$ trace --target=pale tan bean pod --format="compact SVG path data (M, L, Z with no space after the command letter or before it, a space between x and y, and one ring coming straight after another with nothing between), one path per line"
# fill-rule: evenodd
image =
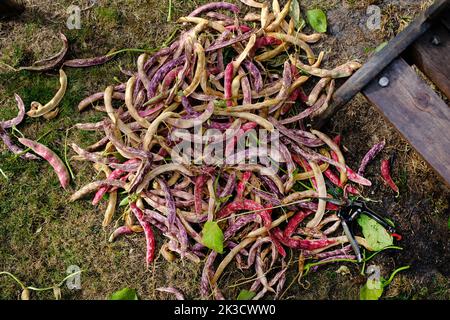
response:
M145 128L147 128L151 125L145 118L141 117L135 107L133 100L133 96L136 82L136 79L133 75L128 81L127 83L125 97L125 103L129 113L134 120L139 123L139 125Z
M322 199L327 197L327 191L324 178L322 172L319 167L316 163L311 161L309 164L314 172L314 176L316 181L318 194L319 196L318 207L314 217L307 225L308 228L314 228L319 224L322 219L325 213L326 205L326 201Z
M33 118L42 116L52 111L59 105L65 94L67 89L67 76L61 68L59 72L60 76L60 88L54 97L46 104L44 106L40 103L35 101L31 103L31 110L26 114Z
M325 134L317 130L311 130L311 132L328 145L332 151L333 150L336 154L339 162L342 166L342 169L346 167L345 159L338 145L329 137ZM347 181L347 177L346 170L340 170L340 181L343 186Z

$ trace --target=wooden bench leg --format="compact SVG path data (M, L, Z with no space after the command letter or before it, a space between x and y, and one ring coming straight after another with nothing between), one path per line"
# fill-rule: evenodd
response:
M433 81L446 96L450 98L450 32L443 24L439 23L434 26L424 35L415 42L407 52L407 57L410 63L415 64L429 79ZM450 17L450 12L448 14Z

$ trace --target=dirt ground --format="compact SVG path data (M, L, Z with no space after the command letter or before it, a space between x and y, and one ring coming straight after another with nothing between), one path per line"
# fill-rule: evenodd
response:
M28 162L12 157L0 143L0 168L7 178L0 175L0 271L9 271L28 285L39 287L50 286L64 278L68 267L75 264L83 269L81 290L62 289L62 299L104 299L111 293L124 287L135 288L142 299L167 299L167 295L155 292L156 287L169 285L179 288L191 299L199 299L199 280L202 266L187 262L168 263L160 256L150 270L144 268L144 238L139 235L127 237L110 245L107 240L112 228L102 229L101 223L105 205L94 208L88 200L68 204L68 193L95 179L96 174L89 164L71 161L77 179L67 192L63 191L48 165L41 162ZM383 299L450 299L449 234L449 190L414 151L362 96L357 96L331 119L325 131L343 136L349 165L356 168L365 152L375 143L385 139L387 146L380 157L368 168L367 175L375 184L365 196L375 200L372 207L395 221L404 239L398 243L404 250L380 253L372 262L380 267L384 278L400 266L411 265L410 269L398 275L384 293ZM14 72L3 64L15 67L27 65L59 51L58 31L65 32L70 42L69 58L101 55L113 49L129 48L152 49L160 46L177 25L166 22L169 0L99 0L91 7L91 1L75 1L27 0L27 12L14 21L0 21L0 119L10 118L16 111L13 93L19 93L27 106L33 101L48 101L58 86L56 73ZM431 3L426 0L397 1L393 0L303 0L301 4L302 10L319 7L327 12L329 26L326 38L313 48L316 52L327 50L325 66L334 66L350 59L358 59L363 63L377 46L393 37ZM58 117L52 121L28 119L18 129L26 136L33 139L46 135L41 141L63 157L67 129L76 123L98 121L101 115L93 111L78 113L76 106L85 96L104 89L107 85L126 80L120 69L132 69L138 54L128 53L103 66L80 70L67 70L69 86ZM294 283L286 293L284 299L359 299L359 288L366 282L357 265L348 264L350 275L337 274L338 265L329 265L307 276L301 285ZM393 177L400 187L400 196L396 197L382 182L379 176L380 158L396 155ZM245 280L246 275L233 267L224 276L220 284L228 298L235 298L242 287L233 285ZM22 291L10 278L0 277L0 299L17 299ZM77 3L81 9L81 30L67 30L67 7ZM368 17L366 10L369 5L378 5L382 13L381 30L369 30L366 26ZM205 1L174 1L174 21ZM87 145L96 141L95 135L70 130L66 141ZM53 291L33 293L32 299L53 299ZM288 285L297 273L294 266L287 279Z

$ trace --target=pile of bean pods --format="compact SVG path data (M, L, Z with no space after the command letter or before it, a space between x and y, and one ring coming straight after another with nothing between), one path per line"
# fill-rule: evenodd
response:
M146 263L150 266L157 254L171 262L181 258L204 264L200 287L201 297L222 299L220 277L232 261L240 270L255 270L254 283L242 287L255 293L254 299L262 298L268 292L279 298L285 286L287 269L297 260L301 272L305 261L334 261L338 259L354 259L347 237L343 236L337 212L339 206L328 200L337 197L335 191L339 189L343 198L358 196L362 187L372 185L362 175L367 164L384 145L378 145L366 156L358 173L347 167L340 145L340 137L330 137L320 131L311 129L308 124L326 110L331 101L336 79L350 76L361 64L352 61L328 70L321 68L324 52L316 55L310 45L321 40L321 33L305 34L298 30L289 15L290 0L282 8L276 0L270 5L250 0L240 0L249 7L248 14L242 15L238 6L225 2L211 3L200 7L178 21L184 30L172 44L151 55L143 54L137 59L137 70L128 72L129 80L88 97L79 104L79 111L92 107L105 115L101 122L76 124L77 129L104 133L104 137L93 145L85 147L71 144L76 159L93 163L95 169L104 174L105 180L91 182L72 195L72 202L94 193L93 206L107 200L103 226L108 226L118 217L110 241L118 240L121 236L143 232L146 240ZM195 135L212 129L214 134L202 138L200 143L225 145L225 162L219 163L202 154L189 161L174 158L174 150L183 137L195 141ZM261 149L268 149L272 142L257 141L258 150L249 146L238 154L236 147L248 133L260 130L279 134L277 171L261 161L251 162ZM69 175L64 164L52 151L36 142L20 138L21 143L35 151L55 168L64 188L69 184ZM64 67L86 67L107 62L109 57L64 61ZM40 116L55 109L35 103L29 116ZM0 124L0 135L7 140L5 129L16 123L15 119ZM163 245L157 249L154 231L164 236ZM364 238L357 237L359 244L371 250ZM24 158L36 157L20 150L14 150ZM311 83L313 88L307 95L302 88ZM167 292L181 294L174 288L162 288ZM17 95L20 109L24 110L23 104ZM183 155L193 155L189 148ZM62 88L68 84L63 77ZM216 229L212 235L206 229Z

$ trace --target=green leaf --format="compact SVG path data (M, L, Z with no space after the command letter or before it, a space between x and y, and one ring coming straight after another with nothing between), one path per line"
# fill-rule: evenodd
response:
M391 275L388 280L387 280L382 277L378 280L369 278L364 286L360 290L360 300L378 300L382 295L385 287L387 287L392 281L396 275L398 273L402 271L406 270L410 268L410 266L404 266L395 270Z
M125 206L129 204L129 196L128 196L123 199L122 200L119 204L119 207Z
M384 227L366 215L362 215L357 219L358 223L362 228L362 232L364 236L368 243L369 247L375 251L379 251L388 246L393 245L393 237L388 233Z
M450 218L449 216L448 223L448 230L450 230Z
M327 30L327 20L326 15L324 11L320 9L311 9L313 10L308 10L306 13L307 21L313 29L317 32L321 33L325 33Z
M300 11L300 6L298 0L292 0L290 8L290 16L293 20L295 25L298 30L302 30L305 25L305 21L302 17Z
M247 290L244 289L243 291L242 289L237 298L237 300L251 300L256 294L255 292Z
M202 235L202 241L205 246L221 254L223 253L223 248L224 236L222 231L216 222L211 221L207 221L209 222L206 222L203 228Z
M114 292L109 298L109 300L138 300L138 297L136 291L133 289L128 288L124 288L124 289Z
M360 290L360 300L378 300L381 296L383 293L383 284L378 280L372 279L368 279L366 283Z

